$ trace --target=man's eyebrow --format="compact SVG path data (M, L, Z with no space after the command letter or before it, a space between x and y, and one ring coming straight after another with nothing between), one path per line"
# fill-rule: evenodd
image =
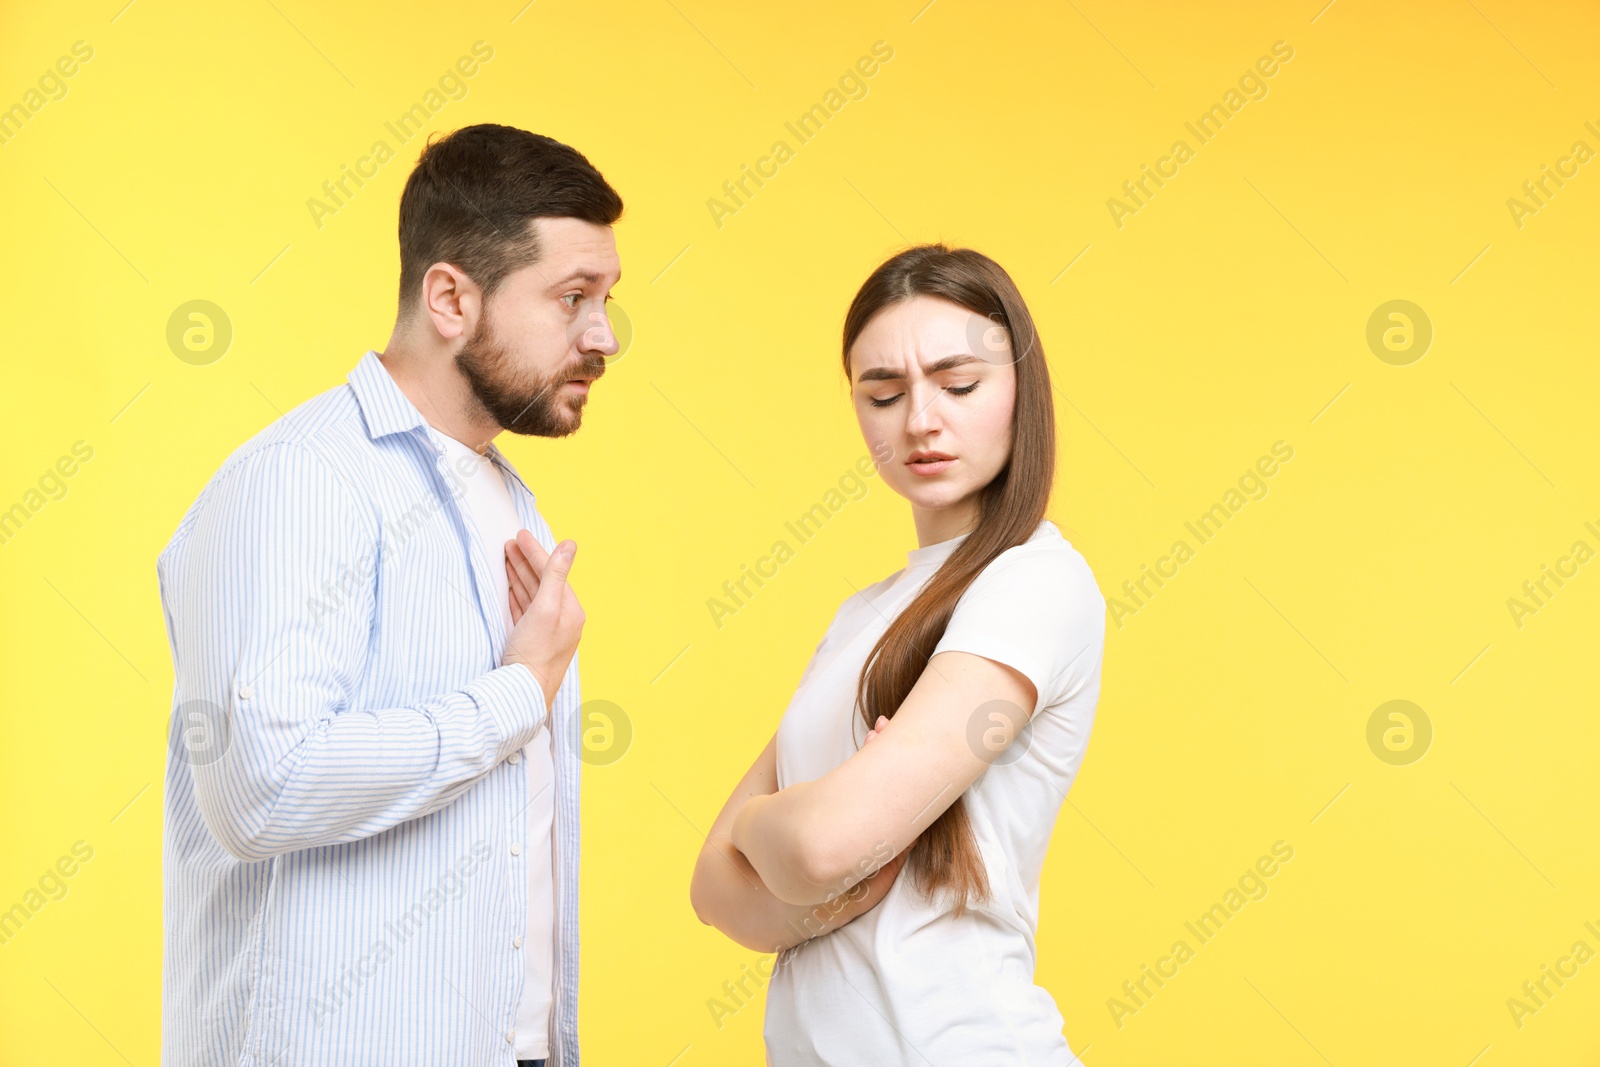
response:
M968 353L961 353L943 357L922 368L925 374L931 375L973 362L981 362L978 356ZM865 369L858 377L857 382L885 380L890 381L901 380L905 377L899 369L886 366Z
M572 272L565 277L551 284L551 288L560 288L580 279L589 284L597 284L603 280L603 275L595 272L580 269ZM618 277L620 283L620 271Z

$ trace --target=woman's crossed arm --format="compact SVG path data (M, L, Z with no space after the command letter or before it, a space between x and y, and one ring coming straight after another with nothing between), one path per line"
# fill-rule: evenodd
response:
M841 879L814 900L803 904L788 903L772 893L744 854L732 842L732 828L742 809L753 799L777 793L776 737L772 739L742 779L712 826L697 861L691 885L691 901L698 917L746 948L774 953L840 927L877 905L887 893L905 860L905 851L887 854L888 862Z

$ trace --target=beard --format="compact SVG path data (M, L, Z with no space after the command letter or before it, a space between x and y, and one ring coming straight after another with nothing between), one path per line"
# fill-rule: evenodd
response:
M603 355L588 353L577 366L565 367L548 377L516 370L511 353L491 330L485 315L455 358L456 366L466 379L476 400L503 429L521 435L559 438L578 430L587 396L570 396L563 393L564 382L577 377L599 378L607 366Z

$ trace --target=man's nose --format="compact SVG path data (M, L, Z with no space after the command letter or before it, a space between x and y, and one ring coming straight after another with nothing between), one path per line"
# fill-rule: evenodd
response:
M619 344L608 317L603 310L595 310L588 313L589 326L585 329L580 339L581 349L588 351L597 351L607 356L615 354L619 348Z

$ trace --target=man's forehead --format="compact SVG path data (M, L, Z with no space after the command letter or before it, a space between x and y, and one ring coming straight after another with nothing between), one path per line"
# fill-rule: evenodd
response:
M568 218L539 218L533 220L540 247L537 276L552 285L572 281L587 281L593 283L615 280L620 274L620 262L611 228Z
M564 217L542 217L532 220L535 236L548 256L585 254L607 256L614 260L616 256L615 238L611 226L591 223L580 219Z

